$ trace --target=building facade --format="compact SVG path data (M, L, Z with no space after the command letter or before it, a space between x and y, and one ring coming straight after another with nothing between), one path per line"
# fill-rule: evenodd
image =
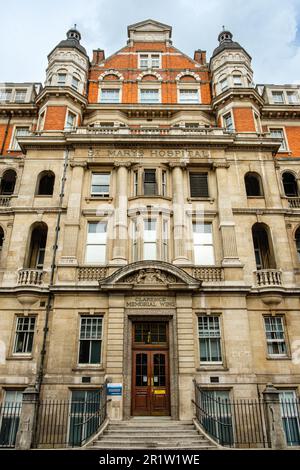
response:
M0 402L18 401L26 386L36 386L41 398L67 399L92 393L107 380L122 391L109 402L109 417L120 420L137 415L165 415L182 420L193 418L194 380L214 396L257 399L268 383L273 383L286 397L298 396L300 389L300 324L299 320L300 266L300 87L296 85L254 85L250 54L233 39L229 31L220 32L218 45L208 63L204 51L198 49L191 59L172 45L171 27L149 19L128 27L128 42L123 48L106 59L103 49L94 50L90 61L76 28L49 53L45 85L34 83L4 83L0 85L0 254Z

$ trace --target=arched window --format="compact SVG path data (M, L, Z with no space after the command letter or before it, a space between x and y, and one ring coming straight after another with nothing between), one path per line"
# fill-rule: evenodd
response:
M272 245L270 237L269 228L265 224L259 223L253 224L252 231L253 243L255 255L256 265L257 270L266 269L270 269L275 268L275 263Z
M0 225L0 254L1 252L3 247L4 237L4 231L2 227Z
M284 189L285 195L289 197L297 197L298 195L298 191L297 182L295 177L292 173L288 172L284 172L282 176L283 185Z
M40 222L33 225L31 229L30 241L29 250L26 266L27 268L36 269L43 269L44 262L47 237L48 227L44 222Z
M38 180L37 191L37 195L53 195L53 192L55 177L54 173L51 171L46 171L39 174Z
M248 197L263 196L262 185L261 179L260 175L254 172L249 172L245 174L245 181L246 193Z
M16 180L16 172L13 170L7 170L3 175L1 181L0 190L0 194L3 195L12 195L14 191Z
M300 261L300 227L298 227L295 233L295 241L298 258L299 263Z

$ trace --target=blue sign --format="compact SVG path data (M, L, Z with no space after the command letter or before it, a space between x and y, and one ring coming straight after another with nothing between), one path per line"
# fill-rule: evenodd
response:
M108 383L107 386L107 395L110 396L121 396L122 394L122 383Z

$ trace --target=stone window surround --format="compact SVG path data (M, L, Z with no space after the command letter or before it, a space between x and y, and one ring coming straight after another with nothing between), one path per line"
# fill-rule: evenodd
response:
M194 324L195 332L195 339L197 346L197 370L201 371L206 370L210 371L217 370L222 370L220 371L228 370L227 367L226 354L224 334L224 316L223 311L206 309L207 310L199 309L195 309L195 320ZM221 362L200 362L200 349L199 345L198 324L198 320L200 316L205 316L210 317L215 316L219 317L220 337L221 354L222 360ZM212 386L217 384L211 384Z
M106 105L122 103L122 82L119 80L115 80L117 81L99 81L98 90L98 103L101 103ZM101 102L101 91L104 89L110 89L119 90L119 99L118 103L114 102L110 103L105 103Z
M11 335L8 348L7 349L7 355L6 360L32 360L34 356L35 347L36 345L37 333L38 313L23 314L25 313L18 312L14 314L13 323L13 327L11 330ZM31 353L15 353L14 350L15 341L18 318L22 317L31 317L35 318L35 322L34 333L33 338L32 349Z
M269 99L269 103L273 105L288 105L295 104L299 105L300 103L299 89L295 89L291 88L292 89L281 88L277 88L271 89L272 88L268 89L267 94ZM283 98L283 102L281 103L279 102L275 102L273 98L273 92L282 93ZM295 103L291 103L288 98L288 93L292 93L290 92L295 93L296 97L297 98Z
M141 67L141 55L148 55L148 69L152 69L152 63L151 56L154 55L158 55L159 57L159 67L155 67L155 69L161 69L162 67L162 53L159 51L139 51L138 54L138 68L144 70L147 68L145 67Z
M73 128L75 128L79 125L78 124L79 117L77 109L76 112L73 108L67 107L66 112L65 118L64 129L67 130L72 129L72 128L67 126L68 117L69 113L75 115L74 125Z
M296 170L292 168L280 168L279 173L279 177L280 193L281 198L285 198L284 199L288 198L288 196L286 196L283 184L283 174L286 173L291 173L294 177L296 181L299 195L300 193L300 185L299 181L300 179L300 175L298 175Z
M156 232L157 236L156 241L156 251L157 255L156 259L160 261L164 261L169 262L172 258L171 241L171 217L166 214L163 214L159 212L152 212L148 215L147 213L138 214L130 217L129 222L129 226L131 235L130 244L131 244L130 257L129 255L130 262L143 261L143 247L144 239L143 235L144 225L144 221L149 219L156 220ZM163 221L167 221L168 241L168 259L164 260L163 257ZM137 249L137 259L134 259L133 249L134 235L133 236L134 226L138 227L136 228L139 235L136 239Z
M111 200L113 199L112 194L114 194L114 175L115 171L110 167L106 166L97 168L93 168L93 170L89 172L88 179L88 194L86 198L86 200L92 201L93 200ZM110 175L109 188L109 194L106 196L92 195L92 178L93 174L108 174Z
M32 126L32 122L30 122L26 121L28 122L17 123L13 125L13 127L11 139L8 150L10 151L21 152L21 150L19 149L13 148L15 147L16 139L15 141L16 137L17 128L28 128L29 132L31 131Z
M235 124L233 110L232 108L223 113L221 117L223 126L225 130L227 130L225 122L225 116L229 114L231 114L231 116L233 128L231 131L231 132L235 132Z
M66 86L70 87L74 90L80 93L83 93L84 85L84 79L81 72L73 66L70 67L69 64L59 64L59 67L52 71L48 77L47 81L47 85L54 86L64 87ZM58 84L58 74L66 74L66 79L64 84ZM72 80L74 75L79 80L78 89L76 90L72 86Z
M111 217L103 216L105 217L88 217L84 222L85 225L84 236L83 244L84 250L82 250L82 262L79 264L82 266L105 266L108 264L109 258L109 246L113 240L110 236L111 233L110 220ZM107 224L106 233L106 258L104 262L102 263L98 262L94 263L86 262L86 251L88 235L88 224L91 223L95 223L98 222L105 223ZM80 244L80 243L79 242L77 247L79 250Z
M273 312L263 312L261 316L262 326L262 330L264 335L265 345L265 356L266 360L291 360L291 350L289 342L289 337L288 333L286 317L286 313L277 311L275 313ZM268 347L266 333L265 321L265 317L278 317L282 318L283 329L285 345L286 349L286 354L282 355L270 355L268 352Z
M145 104L153 105L160 104L162 101L161 82L162 81L157 80L155 81L139 81L138 84L138 103ZM142 103L141 100L141 90L145 90L146 89L151 89L158 90L158 101L155 103ZM150 71L148 75L151 75Z
M144 166L139 165L137 166L132 166L132 172L131 170L132 175L131 180L131 191L132 197L137 198L142 198L163 197L161 198L169 197L170 193L170 179L168 171L168 167L163 165L158 165L154 162L152 166L150 163ZM155 169L156 173L157 195L151 196L144 196L143 180L144 170L148 169ZM164 170L166 173L166 194L167 195L163 196L162 180L162 173ZM135 195L135 191L134 184L136 171L138 175L137 195Z
M201 86L199 82L183 82L179 81L178 83L177 81L177 102L180 104L187 104L185 105L194 104L201 104L202 100L201 99ZM187 102L182 103L180 100L180 91L182 90L197 90L198 92L198 99L197 103L185 103Z
M191 168L189 169L188 170L188 200L193 201L203 200L204 201L209 201L213 202L215 200L210 196L211 176L209 168L205 169L206 168ZM196 174L200 173L207 174L207 175L208 197L192 197L191 194L190 173L191 175L192 173L196 173Z
M268 125L268 131L270 134L271 130L281 130L283 133L284 139L285 149L280 149L279 147L278 153L291 153L288 143L287 134L286 136L285 126L272 125Z
M208 266L218 266L216 253L216 249L217 231L215 226L216 224L215 217L214 216L210 216L203 213L203 219L199 220L199 217L195 216L190 217L189 224L189 233L191 234L192 250L192 257L193 261L192 262L193 266L207 266L205 265L199 265L195 263L194 247L193 230L193 223L211 224L212 230L211 232L212 236L212 245L213 249L214 263Z

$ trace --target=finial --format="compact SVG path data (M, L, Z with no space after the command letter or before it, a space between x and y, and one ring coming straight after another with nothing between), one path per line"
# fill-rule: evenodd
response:
M223 24L222 28L224 32L225 30L225 26Z
M74 29L77 29L77 24L75 22L74 27Z

